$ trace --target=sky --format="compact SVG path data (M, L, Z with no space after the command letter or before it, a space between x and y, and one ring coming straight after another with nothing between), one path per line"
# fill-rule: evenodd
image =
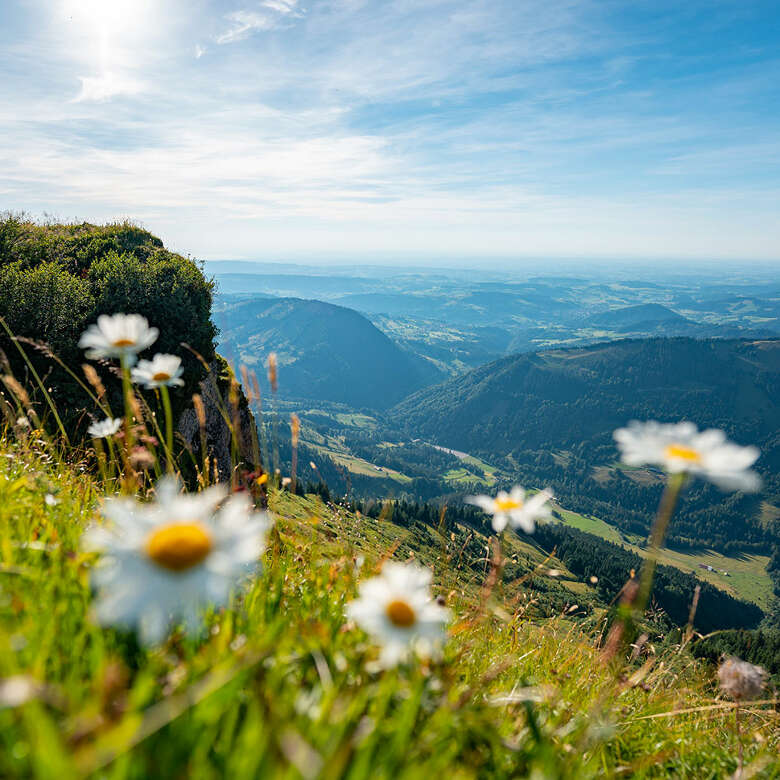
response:
M429 258L520 258L780 260L780 18L776 0L673 0L221 0L0 0L0 210L26 211L36 217L98 222L126 218L141 223L177 251L204 259L294 259L325 263L346 258Z

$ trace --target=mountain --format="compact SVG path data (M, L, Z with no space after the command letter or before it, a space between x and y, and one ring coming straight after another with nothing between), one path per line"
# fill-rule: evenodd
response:
M494 464L503 461L532 484L549 483L567 502L583 511L596 513L625 530L645 534L661 489L658 477L651 472L636 473L617 468L612 431L632 419L693 420L701 427L720 427L739 443L758 445L763 453L757 465L766 480L764 497L776 502L780 467L780 403L780 341L698 340L688 338L622 340L589 347L528 353L499 360L409 397L391 411L391 418L411 436L424 438L437 444L477 455ZM690 487L682 518L676 518L673 534L679 544L705 543L725 550L734 542L769 555L771 541L780 537L759 497L726 496L698 481Z
M660 304L649 303L614 309L594 315L588 318L588 323L593 326L603 327L622 332L629 332L639 330L647 331L659 327L679 327L685 325L692 325L696 324L676 312Z
M269 353L276 352L279 364L279 392L284 397L336 402L359 408L384 409L423 387L441 379L442 375L431 363L405 351L358 312L344 307L319 301L294 298L263 298L224 304L214 313L214 319L221 332L220 340L222 352L237 363L244 363L250 367L264 367ZM258 371L264 381L265 370Z

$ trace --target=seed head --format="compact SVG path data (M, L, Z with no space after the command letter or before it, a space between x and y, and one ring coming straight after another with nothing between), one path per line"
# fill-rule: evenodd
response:
M767 674L766 670L759 666L751 664L736 657L732 656L724 659L718 670L718 675L721 689L727 694L737 701L755 699L760 695L764 687Z

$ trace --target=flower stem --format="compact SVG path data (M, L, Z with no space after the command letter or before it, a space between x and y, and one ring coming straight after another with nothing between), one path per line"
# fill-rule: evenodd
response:
M734 777L740 780L743 776L744 758L744 749L741 732L741 728L739 714L739 701L737 701L735 709L735 728L738 745L738 767Z
M173 419L169 391L165 384L160 387L165 416L166 445L167 455L166 460L167 472L172 473L174 469L173 446Z
M670 475L660 502L656 517L652 526L649 538L649 547L641 571L639 588L634 603L634 607L639 616L644 612L649 598L660 548L663 543L669 523L674 512L681 491L687 479L687 474L683 472Z
M102 441L98 438L93 438L93 444L100 473L103 484L106 486L108 485L106 458L105 450Z
M126 493L131 494L135 492L136 484L135 474L130 457L134 443L133 430L133 417L132 390L130 370L130 362L127 355L121 355L121 367L124 404L124 431L125 435L124 448L124 464L125 472L124 485Z

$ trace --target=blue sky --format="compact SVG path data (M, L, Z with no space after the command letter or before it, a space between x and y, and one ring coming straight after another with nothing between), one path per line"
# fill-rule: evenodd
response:
M1 0L0 13L0 208L93 221L130 217L160 235L170 247L203 258L292 259L492 257L779 259L780 253L780 24L777 2L557 0L118 0Z

